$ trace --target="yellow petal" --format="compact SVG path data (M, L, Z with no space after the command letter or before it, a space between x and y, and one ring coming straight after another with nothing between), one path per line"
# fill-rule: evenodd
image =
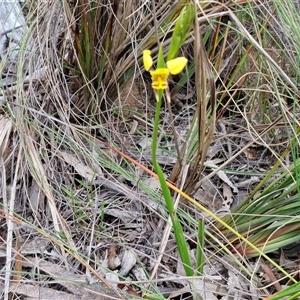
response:
M184 57L180 57L173 59L167 62L167 67L169 70L171 74L175 75L179 73L183 70L187 63L187 59Z
M146 71L150 71L149 70L153 64L153 61L151 55L151 51L149 50L144 50L143 53L143 61L144 67Z

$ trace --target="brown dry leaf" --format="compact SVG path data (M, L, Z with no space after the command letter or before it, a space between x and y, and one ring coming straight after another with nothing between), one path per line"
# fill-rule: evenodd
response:
M13 293L22 295L26 300L33 299L46 300L50 299L63 300L77 300L104 299L102 300L123 299L116 296L116 294L101 283L97 285L89 285L86 281L85 275L81 275L75 274L58 265L43 261L39 263L40 270L54 277L53 283L59 283L67 291L59 291L52 288L41 287L37 285L35 286L28 283L12 283L10 286L10 292ZM51 281L48 282L50 285Z
M223 182L227 184L233 189L234 193L238 193L238 189L236 187L230 180L225 172L221 170L219 170L216 174ZM205 162L205 165L211 167L215 169L219 168L218 167L212 159L211 161L209 161Z
M7 118L2 115L1 117L0 115L0 155L2 156L5 151L9 145L9 141L8 139L11 132L13 123L12 122L11 120Z
M29 189L29 197L28 197L31 207L32 211L36 213L39 207L40 201L40 200L44 198L44 194L41 189L37 182L35 181L33 181L33 182Z
M49 288L37 286L30 284L16 283L12 283L10 288L10 292L17 294L22 295L22 299L27 300L37 300L35 299L44 300L54 299L57 300L79 300L77 299L83 300L100 299L104 300L121 299L111 296L108 291L106 292L96 291L78 285L78 289L79 293L74 294L73 292L67 292L59 291Z
M277 292L281 290L282 290L282 288L276 277L270 267L263 263L259 264L265 273L266 278L268 282L273 283L275 288Z
M227 185L229 184L223 183L223 206L229 209L234 199L233 198L233 194L231 188Z
M140 215L138 212L132 211L126 211L125 209L121 209L113 208L111 209L105 209L105 214L108 215L112 216L116 218L119 218L123 223L127 224L132 222L140 217Z
M136 291L131 285L127 284L120 283L122 284L118 284L118 288L122 289L122 290L127 292L125 293L135 296L140 296L138 292L136 292ZM131 298L127 300L133 300L137 298Z
M202 204L209 208L210 210L215 212L222 208L223 202L223 200L218 191L215 185L210 181L205 181L201 186L196 192L193 197Z
M105 278L107 281L108 282L109 282L112 287L116 288L118 287L118 283L120 282L119 278L116 272L109 272L111 273L106 273Z
M16 249L15 249L17 253L15 260L14 269L15 275L14 273L13 280L16 281L20 281L22 277L21 273L22 271L22 257L23 257L20 252L21 246L20 234L19 233L17 229L16 232Z
M108 266L110 270L114 270L118 267L120 266L121 262L119 258L116 253L116 246L117 245L113 244L111 245L110 245L108 253Z
M191 278L193 279L188 279L186 280L190 283L183 288L179 290L175 291L171 293L168 299L172 299L176 297L180 296L186 293L190 293L194 295L194 299L204 299L215 300L219 299L214 295L217 295L220 290L220 285L214 282L207 280L199 279ZM183 280L180 281L183 282Z
M243 276L242 274L235 270L232 270L228 269L228 274L227 287L228 291L236 290L234 299L244 299L245 293L244 291L246 291L249 285L249 284Z
M119 272L119 274L123 276L127 276L127 275L137 262L135 254L131 251L129 250L125 250L123 254L122 262L121 264L122 266Z
M160 183L158 179L153 177L149 177L145 179L144 182L147 186L150 186L148 187L154 190L159 190L160 188Z
M247 159L252 160L257 160L259 157L259 153L253 149L245 149L244 152L245 156L246 154Z
M251 176L249 179L245 180L242 181L235 184L235 186L238 188L240 188L243 189L241 188L250 189L248 188L255 184L260 182L261 180L262 179L258 176Z
M90 182L95 179L95 175L102 175L102 171L100 167L98 167L95 171L93 170L88 166L82 162L77 158L73 155L67 152L61 151L61 154L66 163L74 167L74 168L78 174Z
M89 299L87 298L78 298L77 299L78 295L73 295L62 291L58 291L50 288L36 286L29 284L16 283L12 283L10 288L10 292L16 294L22 295L22 299L27 300L35 299L44 300L52 299L61 300L70 300L85 299Z
M48 239L42 236L38 236L28 241L22 245L21 249L21 253L24 255L42 254L45 253L46 249L46 248L49 244L50 243Z

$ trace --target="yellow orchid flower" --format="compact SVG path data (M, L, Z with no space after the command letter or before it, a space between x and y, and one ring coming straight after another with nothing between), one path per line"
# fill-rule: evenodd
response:
M170 72L169 71L167 68L157 68L156 70L150 71L152 83L152 88L158 90L163 90L167 88L168 86L167 80Z
M167 68L158 68L154 70L150 70L153 64L153 60L151 56L151 51L149 50L144 50L143 53L143 61L144 67L146 71L150 71L152 82L152 88L156 90L163 90L167 89L168 85L167 81L169 74L175 75L179 73L183 70L187 63L187 59L184 57L180 57L170 60L166 63Z

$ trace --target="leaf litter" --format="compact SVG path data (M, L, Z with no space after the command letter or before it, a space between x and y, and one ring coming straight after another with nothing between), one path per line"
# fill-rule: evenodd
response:
M203 278L184 279L173 236L168 234L162 258L153 279L149 283L149 276L155 267L167 218L156 180L142 171L137 178L129 174L131 167L123 158L100 146L95 148L90 135L103 139L103 132L95 125L83 133L85 118L69 117L67 111L69 105L80 112L82 108L79 95L72 95L77 82L67 85L66 92L55 83L61 81L59 67L51 65L37 67L35 71L24 77L24 88L30 87L22 97L26 98L27 115L18 115L16 108L12 112L18 117L16 122L1 110L0 126L1 180L1 195L4 207L14 208L21 218L14 216L14 223L8 221L7 211L1 215L1 236L0 259L3 267L7 258L7 246L13 251L12 262L20 253L23 271L22 278L14 282L6 280L11 295L22 295L28 299L54 297L58 299L121 299L113 290L124 291L134 297L145 297L147 289L161 294L172 299L182 299L182 296L207 299L257 299L262 295L251 284L260 281L255 269L251 283L244 273L232 266L232 261L226 261L224 257L216 257L207 261ZM268 148L258 143L251 149L246 149L228 165L229 172L219 170L212 180L203 182L194 195L198 201L217 213L223 209L228 212L240 194L247 194L261 177L247 175L247 171L265 170L275 160ZM113 141L138 161L150 168L151 162L148 120L152 116L151 93L140 96L141 86L148 87L144 77L138 76L124 88L124 108L128 109L124 123L113 117L102 125L109 129ZM233 122L226 116L220 119L207 159L203 179L222 162L226 161L252 138L241 118ZM182 89L173 95L178 104L173 108L176 113L176 131L185 134L191 115L195 114L195 91ZM159 159L167 178L176 159L171 155L174 151L168 114L165 110L163 118ZM72 251L83 254L83 260L93 268L96 273L106 279L111 288L107 288L82 262L72 255ZM199 212L193 210L186 202L179 202L179 208L197 219L204 216ZM185 234L190 241L190 253L195 253L195 239L192 228L187 226ZM13 102L17 88L6 86L7 96L0 95L1 100ZM255 122L254 126L259 132L260 115L258 110L247 116ZM34 54L41 55L40 51L51 60L56 56L42 48ZM20 249L15 242L17 230L21 232L20 239L22 245ZM144 115L144 97L148 97L148 114ZM7 222L11 226L8 232L14 232L14 240L7 235ZM216 256L209 248L204 251L207 257ZM269 267L264 267L264 273L272 274ZM136 119L132 127L129 122L131 118ZM13 265L10 272L20 270ZM65 97L69 97L72 101L64 103ZM8 205L9 200L14 200L14 206ZM226 130L218 129L222 122ZM93 149L86 158L87 149ZM119 164L125 171L117 170ZM123 109L122 104L113 108ZM234 174L234 170L246 171ZM52 239L46 238L51 231ZM134 114L129 111L136 107ZM150 197L146 187L151 190ZM140 131L146 136L141 138ZM53 36L60 36L57 31ZM263 290L264 295L270 291Z

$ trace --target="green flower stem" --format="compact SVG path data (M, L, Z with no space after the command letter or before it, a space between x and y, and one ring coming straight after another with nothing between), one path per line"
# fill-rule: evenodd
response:
M157 101L155 117L153 133L152 146L152 161L154 169L159 179L163 194L166 204L171 220L174 232L176 243L178 247L179 253L187 276L193 276L193 270L191 266L191 263L187 245L183 232L181 224L179 220L175 211L171 194L165 178L163 173L157 161L156 153L157 151L157 144L158 128L162 101L163 91L158 89L157 94Z

